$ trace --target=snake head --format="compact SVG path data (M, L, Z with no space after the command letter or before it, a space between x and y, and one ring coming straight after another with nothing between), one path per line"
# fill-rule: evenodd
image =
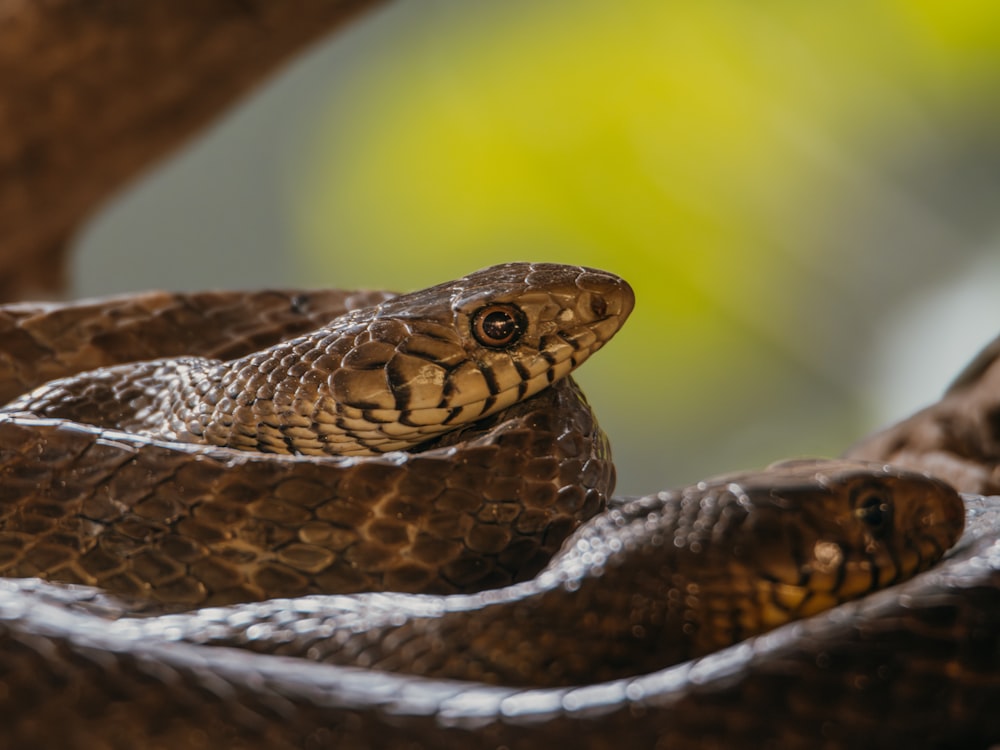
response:
M366 453L412 447L451 429L484 418L533 395L567 375L601 347L618 331L634 307L634 294L627 283L613 274L588 268L551 264L511 263L481 270L451 282L394 298L370 310L353 312L341 338L336 366L320 386L322 407L331 414L315 421L341 425Z
M743 566L757 570L756 596L761 618L768 627L821 611L842 602L902 581L931 566L958 540L964 527L964 505L958 493L947 483L929 476L884 465L850 461L799 461L770 466L766 490L750 485L742 489L744 501L754 507L734 542L735 556Z

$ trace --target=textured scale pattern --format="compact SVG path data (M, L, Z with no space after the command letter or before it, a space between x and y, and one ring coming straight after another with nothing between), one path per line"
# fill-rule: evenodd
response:
M0 306L0 400L6 402L50 380L123 362L189 355L194 352L209 359L228 359L242 356L314 329L347 312L380 303L393 295L380 291L338 291L269 290L256 292L200 292L180 295L157 292L70 303L22 303Z
M9 576L41 576L58 581L96 585L122 595L151 598L164 604L189 606L261 599L278 590L291 595L336 591L390 590L447 593L503 585L534 575L579 522L599 512L613 483L613 469L605 441L571 380L515 410L509 420L457 446L429 450L403 463L391 457L340 461L276 458L223 449L196 453L118 432L82 430L65 423L30 424L16 419L0 420L0 462L5 470L0 492L0 573ZM557 449L568 452L563 463L533 452ZM481 491L492 479L494 490Z
M301 606L290 600L147 621L115 623L129 631L141 628L147 637L229 645L338 664L511 685L558 686L621 678L700 656L814 611L808 603L815 596L822 610L868 590L855 588L856 579L875 589L869 568L888 569L914 552L894 574L903 579L935 562L960 534L963 523L962 503L951 488L920 476L879 471L864 463L801 462L707 481L691 487L625 502L580 528L543 572L527 583L479 594L444 598L380 596L310 599ZM771 548L789 548L793 533L797 542L836 540L842 555L842 583L825 591L819 580L825 573L804 549L797 561L777 559ZM891 535L877 536L855 513L858 501L875 491L893 508L895 527ZM757 601L756 594L781 591L784 600ZM777 545L775 535L787 536L788 541Z
M438 680L290 660L233 650L151 640L139 630L127 639L87 611L105 606L93 590L68 590L33 581L0 581L0 658L5 686L17 693L0 702L7 747L56 746L72 749L145 747L275 749L332 747L352 749L401 747L487 750L501 746L543 750L568 738L585 750L620 747L625 737L632 746L689 748L788 747L884 748L900 742L911 748L988 747L1000 736L1000 603L1000 500L968 497L967 533L942 565L899 586L691 662L626 679L573 688L523 689Z
M203 562L213 583L195 593L200 604L259 597L267 587L316 581L358 521L383 547L368 559L364 553L343 569L357 572L364 557L376 582L394 575L383 564L398 556L399 524L410 510L389 502L376 513L351 503L312 502L329 487L310 456L269 456L177 443L59 419L0 413L0 556L29 575L83 572L125 596L27 579L0 579L0 747L130 748L547 748L567 741L580 748L645 747L984 747L1000 741L1000 661L1000 503L967 496L968 531L939 566L893 588L675 666L642 648L612 666L598 666L583 685L556 687L491 686L477 680L522 683L479 660L441 660L433 639L467 637L458 602L476 612L494 600L505 621L547 638L516 598L533 590L565 602L603 579L602 596L634 602L624 587L637 583L627 561L640 539L660 550L669 539L677 556L708 549L725 513L736 516L744 495L732 481L658 495L620 502L581 527L550 570L521 583L580 521L559 521L570 507L596 513L613 475L605 441L572 381L562 380L507 419L509 412L442 439L408 462L450 455L469 495L456 529L441 511L429 525L466 548L509 539L509 548L453 567L440 590L448 592L467 574L470 588L511 585L503 590L444 599L383 594L302 597L134 619L135 597L177 585L181 594L150 609L188 609L194 568ZM232 360L325 324L342 311L380 303L385 293L150 294L70 305L17 305L0 308L0 394L10 399L53 378L131 360L184 356ZM778 616L811 614L810 603L836 589L853 596L901 579L904 569L926 567L947 542L888 544L887 555L852 579L838 576L830 545L811 544L816 556L807 568L813 594L775 580L747 589L770 628ZM401 670L428 667L438 678L310 661L337 652L330 644L373 641L367 634L338 636L338 623L357 630L384 618L374 651L354 650L367 663ZM333 459L345 472L335 486L374 494L386 465L404 487L405 464L389 456ZM753 623L730 606L706 607L713 628L747 636ZM654 616L699 604L686 585L670 586L663 606L632 608ZM803 572L801 555L766 554L764 579ZM482 486L471 468L503 455L501 490ZM439 472L419 469L407 492L433 492ZM565 615L575 638L603 609ZM522 507L510 499L535 481L539 507ZM605 656L620 640L592 636L582 642ZM190 538L165 558L144 551ZM580 682L557 669L539 684ZM396 628L408 659L385 647ZM758 475L777 489L784 471L779 467ZM505 433L517 449L510 454L492 447ZM499 648L500 664L519 648L517 640ZM644 624L608 611L596 619ZM85 550L73 547L82 538L102 540ZM521 533L536 526L539 535L525 545ZM555 491L540 482L543 476L558 476ZM275 542L262 557L246 550ZM767 522L764 536L781 536ZM417 580L410 567L399 578ZM251 521L248 507L264 511Z
M570 373L619 330L635 302L630 287L617 277L594 270L549 264L509 264L474 273L455 281L386 300L375 306L348 312L309 333L230 361L185 357L106 368L46 384L12 402L5 409L79 421L160 438L266 452L318 455L366 455L413 448L436 436L491 415L534 394ZM514 307L524 327L509 345L491 346L477 339L476 316L481 310Z
M616 277L584 269L543 264L512 264L501 271L498 284L482 285L483 273L396 299L383 293L250 296L247 305L276 299L256 329L243 332L246 347L268 339L278 343L227 362L192 357L102 368L42 386L10 404L0 426L0 458L6 478L0 492L0 573L86 584L169 608L258 600L274 595L385 590L447 593L502 586L535 574L576 526L602 509L615 481L607 443L575 385L553 371L553 363L581 361L613 334L632 308L631 290ZM288 376L291 389L322 390L295 364L298 353L340 351L348 374L370 372L353 356L377 339L402 351L426 342L427 327L465 329L477 308L515 297L528 323L516 348L486 350L464 333L451 335L463 345L464 358L447 360L454 371L471 362L477 371L497 358L515 363L526 372L543 363L542 376L557 383L538 398L512 405L502 421L455 422L437 446L421 434L420 454L388 454L381 458L272 456L246 451L170 442L142 426L154 404L179 396L207 406L225 401L226 385L182 391L176 375L197 366L252 386L278 369ZM153 346L132 328L133 307L115 300L78 306L76 312L90 330L106 327L124 358ZM0 340L31 334L37 352L63 343L64 329L47 318L43 307L26 316L8 315ZM172 305L154 295L144 302L156 308L156 320L171 327L202 305L214 311L212 298L179 296ZM242 424L251 432L272 417L276 390L260 384L242 407L253 412ZM220 345L218 334L194 325L185 343L195 355ZM310 335L282 340L319 314L329 317L338 303L351 308ZM401 383L383 382L389 393L419 413L423 402ZM227 308L231 298L220 294L221 310L206 317L240 319ZM43 356L14 369L18 378ZM336 392L340 368L326 378ZM413 333L413 339L397 339L402 326ZM513 380L504 389L520 392Z

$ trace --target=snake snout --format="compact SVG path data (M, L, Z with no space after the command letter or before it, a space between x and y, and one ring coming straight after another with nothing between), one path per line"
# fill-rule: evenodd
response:
M927 550L932 557L929 562L933 562L956 543L963 533L965 526L965 505L957 491L949 484L939 479L923 475L918 475L909 480L912 484L912 491L905 494L913 499L912 503L902 504L900 509L901 523L912 529L914 534L920 541L920 547Z
M596 335L599 341L607 341L620 329L634 308L635 296L631 286L621 278L608 274L596 272L582 274L577 283L581 290L577 305L576 315L582 321L586 322Z
M635 295L631 286L623 279L610 273L585 268L583 273L576 280L580 291L577 314L580 319L594 322L604 320L616 320L619 328L635 307Z
M875 482L863 482L851 493L854 498L854 517L858 521L862 536L864 558L859 565L863 572L857 579L868 578L870 588L879 588L900 582L932 566L952 547L961 535L964 527L964 504L957 491L945 482L927 475L886 466L874 470ZM880 504L873 501L880 496L886 499ZM846 588L853 591L854 584L849 581Z

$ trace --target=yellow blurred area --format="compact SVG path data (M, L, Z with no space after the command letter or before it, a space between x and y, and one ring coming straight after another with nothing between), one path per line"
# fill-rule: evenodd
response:
M548 260L600 267L623 275L636 289L638 308L623 333L579 375L614 443L623 490L637 492L793 455L837 453L873 425L863 360L878 343L876 324L895 301L933 285L983 248L936 211L938 197L923 194L924 180L951 173L953 143L989 132L1000 115L1000 5L983 0L946 3L862 0L833 3L701 1L403 3L399 20L367 32L365 53L349 78L331 82L325 118L313 128L290 203L309 276L328 284L411 290L507 260ZM909 237L930 237L940 224L951 232L919 248ZM928 148L941 156L925 166Z

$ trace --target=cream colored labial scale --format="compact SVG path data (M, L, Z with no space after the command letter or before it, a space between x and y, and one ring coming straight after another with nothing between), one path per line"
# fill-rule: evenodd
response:
M516 366L508 352L499 352L488 361L496 392L492 392L480 368L470 361L450 374L452 401L461 405L441 407L448 372L439 366L424 360L407 383L410 402L436 405L402 410L391 408L360 408L323 394L307 398L301 388L290 394L278 385L270 397L252 400L253 419L249 419L251 403L238 403L224 395L212 404L204 399L210 382L226 365L208 360L201 368L188 364L173 367L159 396L135 418L146 425L156 424L160 414L168 428L153 434L174 439L199 440L240 449L312 455L368 455L409 448L470 420L493 414L563 378L599 346L597 337L588 335L585 347L575 346L555 337L545 345L547 357L539 354ZM396 400L382 370L337 372L337 384L344 392L359 391L364 399L389 404ZM228 381L240 379L226 371L220 390L225 390ZM247 411L242 418L233 418L238 409ZM473 401L468 398L473 392L480 396Z

